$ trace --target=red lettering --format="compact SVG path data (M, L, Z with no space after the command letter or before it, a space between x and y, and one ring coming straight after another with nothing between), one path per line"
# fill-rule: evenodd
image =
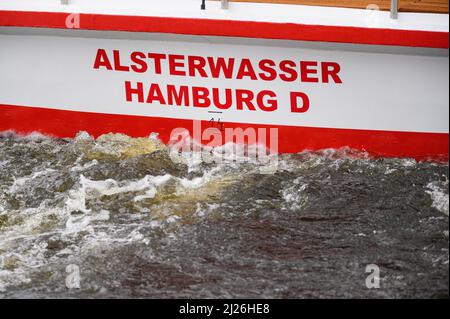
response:
M231 58L227 59L228 63L226 63L224 58L221 57L217 58L217 63L214 62L214 58L210 57L208 57L208 61L212 77L215 78L219 78L221 72L222 74L223 72L224 77L228 79L232 78L235 59Z
M256 110L254 105L253 104L252 99L253 101L254 96L253 92L249 90L241 90L237 89L236 92L236 105L238 110L243 110L243 105L245 104L249 110L254 111Z
M286 74L281 74L279 75L280 79L286 82L292 82L297 80L298 75L295 69L296 65L297 64L293 61L289 60L284 60L280 62L280 70Z
M291 92L290 95L291 108L291 112L296 113L303 113L309 110L310 103L308 96L305 93L301 92ZM299 106L297 102L299 97L303 100L301 106Z
M179 90L177 91L176 87L173 85L167 85L168 104L171 105L180 105L189 106L189 95L188 86L180 86Z
M165 54L152 53L149 53L147 58L154 59L155 74L160 74L162 73L161 68L161 61L167 58Z
M112 70L112 67L106 52L104 49L98 49L97 52L93 68L95 69L99 69L101 67L106 67L106 69L111 70Z
M322 82L325 83L329 83L329 77L331 77L335 83L341 84L343 82L342 81L338 74L340 71L340 66L338 63L332 62L323 62L321 63L322 73Z
M135 65L131 65L131 68L134 72L139 73L144 73L146 72L148 68L147 64L144 59L146 58L146 55L144 53L140 52L133 52L130 57L132 62L136 64Z
M249 77L253 80L257 80L257 78L254 70L250 60L246 58L244 59L242 59L237 75L237 79L243 79L243 77Z
M137 88L133 88L131 87L131 83L130 81L126 81L125 83L126 101L131 102L133 101L133 95L136 94L138 98L138 102L142 103L144 102L144 98L143 85L141 82L137 82Z
M185 76L186 74L187 73L183 70L177 70L177 68L184 68L184 56L182 55L169 55L169 69L170 75Z
M258 106L261 110L270 112L276 110L278 105L276 98L276 94L272 91L268 90L264 90L260 92L259 92L257 96L257 102ZM273 99L267 99L265 104L265 100L266 96Z
M304 82L319 82L319 79L316 77L310 77L310 75L317 75L318 72L316 68L311 69L310 67L317 67L318 63L314 61L303 61L300 63L300 67L301 81Z
M208 77L207 74L204 69L206 62L204 58L199 56L189 56L188 59L189 76L194 77L196 76L196 70L200 75L202 77Z
M267 59L266 59L259 61L259 67L263 72L264 73L259 73L260 78L263 80L268 81L272 81L276 79L277 73L274 68L275 66L275 62L271 60Z
M232 90L230 89L225 89L225 102L223 103L220 102L220 98L219 89L217 88L213 88L213 102L216 107L220 109L227 109L231 107L232 103Z
M195 107L208 107L212 104L209 98L209 91L207 88L201 87L192 87L193 105Z
M120 57L120 53L119 50L113 50L114 66L115 71L122 71L129 72L129 68L130 67L121 65Z
M157 101L161 104L165 105L166 103L163 96L162 92L158 84L154 83L152 83L149 90L148 95L146 102L147 103L151 104L152 103L155 101Z

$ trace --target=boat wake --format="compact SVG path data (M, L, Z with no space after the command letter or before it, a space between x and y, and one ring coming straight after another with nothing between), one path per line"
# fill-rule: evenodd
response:
M448 297L448 163L417 162L411 159L374 159L363 153L347 149L279 155L270 167L249 157L223 156L238 148L234 145L208 151L210 158L206 161L195 152L180 154L175 160L170 148L161 143L154 134L147 138L133 138L119 134L108 134L95 139L82 131L73 139L56 139L36 134L24 137L8 132L0 135L0 297L178 297L272 297L281 298L349 296L354 297ZM364 285L366 264L377 264L381 267L383 289L369 290ZM75 268L79 276L79 286L69 286L67 280Z

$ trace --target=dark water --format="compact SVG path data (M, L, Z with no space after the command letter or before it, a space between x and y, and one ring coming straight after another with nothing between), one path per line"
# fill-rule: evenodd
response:
M24 138L3 134L0 140L0 298L80 297L95 298L123 297L178 298L182 297L267 298L326 298L369 297L384 298L405 297L448 298L449 279L448 164L418 163L408 159L372 159L348 150L329 151L281 156L274 170L268 173L251 161L216 163L201 163L194 160L173 161L165 147L153 139L133 139L120 135L105 135L95 142L83 133L73 140L52 139L35 136ZM380 270L379 288L368 289L366 285L366 266L374 263ZM71 286L79 272L79 289Z

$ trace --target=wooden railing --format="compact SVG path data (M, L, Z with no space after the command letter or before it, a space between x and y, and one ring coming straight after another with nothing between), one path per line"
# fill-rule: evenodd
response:
M293 4L317 6L341 7L348 8L360 8L362 9L374 4L378 6L380 10L391 11L391 0L229 0L229 2L253 2L264 3L287 4ZM449 0L398 0L398 12L415 12L438 13L449 13Z

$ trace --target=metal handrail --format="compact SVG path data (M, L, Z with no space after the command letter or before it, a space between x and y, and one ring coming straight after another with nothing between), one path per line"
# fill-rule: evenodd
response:
M391 19L398 19L399 0L391 0L390 11L390 15ZM228 9L229 5L229 3L228 5L229 0L221 0L221 8L224 9ZM204 5L203 8L204 10ZM203 2L204 4L204 1Z
M391 0L390 13L391 20L392 19L398 19L399 0ZM229 8L229 0L221 0L221 8L226 10L227 9ZM202 0L201 7L202 11L206 9L206 1L204 0ZM69 1L71 0L61 0L61 4L69 4Z
M391 0L390 15L391 19L398 19L398 0Z
M226 10L229 8L228 0L221 0L221 9Z

